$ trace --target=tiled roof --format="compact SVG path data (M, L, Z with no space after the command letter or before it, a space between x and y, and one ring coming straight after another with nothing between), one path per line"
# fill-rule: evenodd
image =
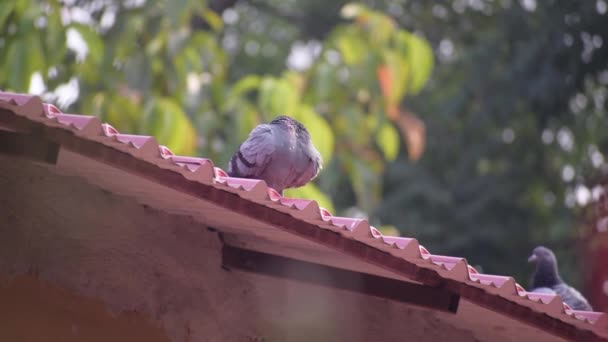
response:
M334 216L312 200L282 197L262 181L229 177L209 159L174 155L169 148L158 144L154 137L119 133L116 129L92 116L65 114L51 104L44 104L37 96L0 92L0 130L35 133L72 151L117 166L126 171L144 174L147 178L192 196L203 198L227 209L282 229L311 241L357 258L380 268L423 284L444 288L481 307L489 309L561 337L588 341L608 339L608 317L605 313L575 311L568 307L559 296L526 292L512 277L478 273L464 258L432 254L414 238L386 236L370 225L366 220Z

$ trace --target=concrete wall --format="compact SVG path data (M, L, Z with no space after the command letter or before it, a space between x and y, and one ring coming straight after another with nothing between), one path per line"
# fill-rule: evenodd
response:
M364 295L264 276L221 269L220 242L216 233L187 217L169 215L92 186L80 179L55 174L51 168L0 156L0 341L321 341L472 341L476 338L471 333L444 323L438 313Z

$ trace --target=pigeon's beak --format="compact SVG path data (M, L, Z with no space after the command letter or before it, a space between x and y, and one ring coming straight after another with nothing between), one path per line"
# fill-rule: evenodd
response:
M537 258L538 257L534 254L532 254L528 259L528 261L529 263L536 262Z

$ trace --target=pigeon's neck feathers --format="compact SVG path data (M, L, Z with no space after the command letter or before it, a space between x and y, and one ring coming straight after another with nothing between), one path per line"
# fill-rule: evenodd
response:
M538 263L536 271L533 278L533 288L544 287L551 287L564 283L560 276L558 270L556 262L549 260L542 260Z

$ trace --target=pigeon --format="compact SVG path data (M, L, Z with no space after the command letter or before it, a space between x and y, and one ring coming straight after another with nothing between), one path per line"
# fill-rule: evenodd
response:
M574 310L589 311L593 310L588 302L579 291L568 285L562 280L559 274L556 257L550 249L542 246L537 246L527 261L536 263L536 269L533 275L532 282L532 292L541 293L549 293L559 295L565 303L569 305Z
M230 160L226 173L231 177L258 179L264 180L269 187L271 187L282 195L284 189L302 187L315 178L323 167L321 155L312 143L309 132L301 123L290 117L282 115L277 117L268 124L260 124L251 131L248 137L239 147Z

